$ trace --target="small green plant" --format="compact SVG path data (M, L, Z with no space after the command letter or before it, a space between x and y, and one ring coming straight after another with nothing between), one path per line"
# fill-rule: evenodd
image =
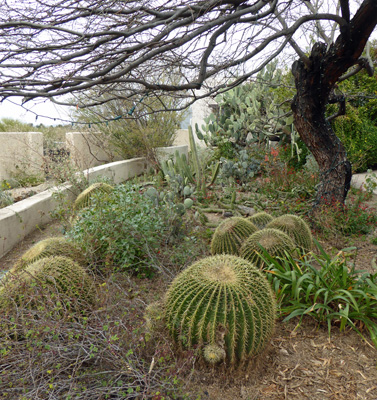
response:
M294 252L296 246L290 237L282 231L271 228L265 228L254 233L245 240L240 249L240 256L256 265L259 269L264 269L266 266L265 262L262 256L262 248L273 257L284 257L286 252L290 253Z
M313 241L311 231L308 225L302 218L295 215L285 214L273 220L266 225L266 228L272 228L280 230L288 235L294 242L297 246L305 251L308 251L312 249Z
M229 255L218 255L205 258L195 263L179 274L172 283L166 295L165 302L165 320L168 328L174 340L184 347L191 348L195 346L217 345L225 351L227 360L232 364L258 354L264 349L273 334L275 322L276 306L273 293L264 275L250 263L238 257Z
M0 208L6 207L14 203L14 201L11 195L5 191L1 189L0 190Z
M226 254L239 255L239 251L240 247L246 238L258 230L258 228L251 222L244 218L238 217L232 217L223 221L216 229L212 238L211 245L211 251L212 255L219 254Z
M368 169L367 172L367 174L365 178L365 183L363 184L364 188L367 193L367 194L370 199L375 191L376 191L377 187L377 175L372 170Z
M67 237L82 250L89 263L100 269L107 268L131 272L137 274L150 276L158 266L155 262L156 255L164 241L169 239L169 234L175 234L181 224L175 211L162 202L157 204L154 200L145 194L141 186L129 183L115 187L110 193L96 193L97 201L93 201L92 205L80 211L77 218L67 233Z
M355 264L350 262L349 251L355 252L355 248L344 249L332 258L325 252L317 241L316 245L320 251L319 255L313 254L296 259L288 254L278 261L264 252L264 257L270 266L268 271L269 279L277 296L280 315L285 317L285 321L297 317L308 316L327 326L330 335L332 327L337 326L342 331L347 325L364 337L361 330L367 329L374 344L377 348L377 273L373 274L355 270Z

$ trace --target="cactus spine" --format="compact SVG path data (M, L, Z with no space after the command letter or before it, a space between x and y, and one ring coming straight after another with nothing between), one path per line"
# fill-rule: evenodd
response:
M237 217L232 217L223 221L215 230L211 243L211 251L212 255L219 254L224 254L239 255L239 249L244 240L259 229L245 218Z
M265 262L261 256L262 252L261 246L273 257L285 257L285 252L292 253L296 247L290 237L281 231L271 228L266 228L256 232L247 238L240 248L240 256L251 262L257 267L261 269L265 268Z
M247 218L247 220L251 222L259 228L257 229L263 229L267 224L273 220L273 217L269 214L265 212L259 212Z
M286 214L275 219L268 223L267 228L272 228L280 230L285 233L294 241L297 246L305 251L311 251L313 244L312 235L309 227L305 221L301 218L294 215Z
M195 263L178 275L172 283L165 297L165 320L168 328L174 340L184 346L189 348L195 345L204 346L209 344L220 346L225 352L230 364L261 353L273 334L276 316L276 302L269 284L261 272L250 263L239 257L228 255L218 255L205 258Z

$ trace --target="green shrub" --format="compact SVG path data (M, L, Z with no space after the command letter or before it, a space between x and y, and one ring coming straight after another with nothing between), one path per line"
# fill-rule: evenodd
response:
M369 119L365 113L358 109L348 105L346 115L336 118L333 122L333 127L336 134L340 139L344 145L347 151L347 155L353 166L353 172L362 172L376 165L377 165L377 127L375 122Z
M305 251L311 250L313 242L311 231L307 223L300 217L294 215L286 214L272 220L266 226L266 228L272 228L280 230L288 235L294 242L297 246Z
M255 225L258 227L256 228L262 229L270 222L273 220L273 217L269 214L265 212L259 212L247 218L247 220L251 222Z
M170 332L175 341L188 348L196 346L216 345L225 350L228 362L233 363L258 354L264 349L273 334L275 322L276 309L275 300L268 282L261 272L248 262L238 257L229 255L218 255L202 259L189 267L177 276L172 283L166 295L165 302L165 321Z
M86 268L87 262L81 251L76 247L72 243L68 242L66 238L62 236L63 237L56 237L48 238L38 242L23 254L11 270L11 272L16 272L23 269L27 266L42 258L53 256L61 256L71 258L81 266Z
M212 238L211 245L211 251L212 255L219 254L226 254L239 255L239 249L245 239L258 230L258 229L255 225L244 218L238 217L232 217L223 221L216 229Z
M91 206L81 211L71 228L67 233L67 237L83 251L88 263L101 269L108 267L139 274L152 274L155 266L154 257L159 250L161 243L167 240L170 233L169 229L175 230L180 222L176 220L176 214L162 203L158 204L151 198L143 194L140 186L128 183L118 186L110 193L99 194L98 201L94 201Z
M240 249L240 256L256 265L258 268L263 269L266 265L264 260L261 256L262 252L262 248L269 254L274 257L278 256L283 257L285 256L286 252L291 253L295 250L296 246L290 237L281 231L273 228L266 228L256 232L247 238Z
M377 273L372 274L355 270L355 264L350 262L347 253L355 248L345 249L341 251L333 258L327 255L317 241L316 245L321 250L319 255L312 254L299 259L288 257L278 260L265 254L266 260L270 264L269 279L278 299L280 314L287 320L296 317L310 316L321 324L327 324L329 335L334 325L338 326L342 332L347 325L363 336L359 328L360 324L368 329L373 343L377 348Z

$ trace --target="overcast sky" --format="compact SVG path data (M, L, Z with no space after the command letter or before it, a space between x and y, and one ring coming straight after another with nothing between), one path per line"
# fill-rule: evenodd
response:
M0 104L0 119L5 118L10 118L22 121L23 122L32 123L37 125L41 123L45 125L55 125L65 123L59 120L60 119L71 121L69 114L69 107L58 106L47 100L35 102L28 102L22 107L13 103L22 104L20 99L13 98L11 101L5 100ZM36 114L39 117L36 119ZM27 109L31 111L26 111Z

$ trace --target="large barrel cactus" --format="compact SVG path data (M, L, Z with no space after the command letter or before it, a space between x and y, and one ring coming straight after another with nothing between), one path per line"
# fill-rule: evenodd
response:
M309 227L305 221L301 218L297 216L289 214L285 214L271 221L265 228L272 228L280 230L288 235L294 241L297 246L305 251L309 251L312 249L313 243L311 231Z
M40 259L51 256L58 256L69 257L75 261L83 267L87 266L87 262L81 251L78 249L64 237L63 236L59 237L54 237L48 238L38 242L22 255L11 270L11 272L15 272L20 270Z
M216 229L212 238L211 245L211 251L212 255L219 254L223 254L238 255L240 246L246 238L258 230L256 226L244 218L238 217L232 217L223 221Z
M267 253L273 257L284 257L286 252L291 253L295 250L296 246L290 237L283 232L279 230L271 228L265 228L248 237L240 248L240 256L245 259L253 263L257 267L261 269L265 268L265 262L261 256L263 252L261 245L267 252Z
M39 286L42 297L48 296L53 293L64 295L61 300L66 300L66 306L74 309L82 307L95 302L96 296L95 282L82 267L70 258L58 256L52 256L37 260L16 273L8 272L1 281L2 285L0 288L0 307L10 303L31 308L35 307L34 301L40 302L41 299L36 296L37 289Z
M218 362L221 358L221 349L225 350L227 360L231 363L237 362L256 355L264 349L273 334L276 315L276 302L268 281L259 270L247 261L239 257L230 255L215 255L201 260L193 264L177 276L172 283L166 295L164 316L168 328L174 340L183 346L190 348L195 345L203 347L204 355L208 362ZM216 357L213 353L212 348L218 349Z
M273 217L269 214L265 212L259 212L247 218L247 220L251 222L260 229L263 229L267 224L273 220Z
M103 182L98 182L89 186L89 187L79 194L74 203L74 209L77 210L90 206L92 200L92 196L97 193L109 193L113 190L113 186L110 185Z

